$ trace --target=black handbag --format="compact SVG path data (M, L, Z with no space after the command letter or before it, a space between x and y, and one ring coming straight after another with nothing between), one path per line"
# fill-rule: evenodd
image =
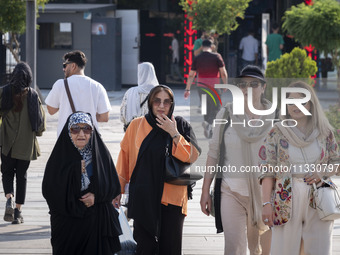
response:
M170 148L171 148L170 144L172 143L171 139L168 139L168 142L166 147L165 158L165 182L170 184L177 185L184 185L182 186L190 185L194 183L203 178L203 174L199 172L193 171L191 173L190 168L191 164L189 163L183 162L172 156Z

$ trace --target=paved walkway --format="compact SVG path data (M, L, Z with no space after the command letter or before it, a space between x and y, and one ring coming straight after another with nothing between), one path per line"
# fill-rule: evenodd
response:
M48 209L47 205L41 194L41 184L46 162L52 150L56 140L57 115L51 116L47 114L47 131L39 139L42 155L38 160L32 162L28 172L28 183L26 204L23 207L23 215L26 223L19 225L13 225L6 222L2 221L2 214L4 210L5 200L3 192L2 184L0 184L0 254L51 254L49 218ZM223 234L216 235L214 224L214 218L205 216L200 210L199 200L202 181L199 181L194 190L194 199L189 202L189 214L185 221L183 240L183 254L188 255L206 255L223 254ZM123 95L126 89L118 92L108 92L113 109L110 113L110 119L108 123L100 123L100 128L103 139L111 152L115 163L119 152L119 144L124 134L122 128L122 124L119 120L120 103ZM192 125L198 130L196 134L203 151L202 155L199 160L199 164L204 165L207 149L207 142L203 135L203 131L200 125L201 121L201 117L197 112L198 99L196 94L192 93L192 105L196 107L194 111L189 115L189 101L183 100L183 90L178 89L174 89L176 100L176 108L175 115L180 115L189 119L190 115ZM336 221L334 226L333 245L333 254L340 254L340 222ZM323 102L328 102L331 95L334 99L334 92L327 95L323 94L327 99ZM42 93L45 97L48 92L43 90Z

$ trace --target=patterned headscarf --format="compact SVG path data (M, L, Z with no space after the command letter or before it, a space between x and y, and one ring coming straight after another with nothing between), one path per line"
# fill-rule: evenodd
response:
M71 139L71 134L70 129L72 125L79 124L81 123L90 125L93 129L92 119L90 114L82 112L77 112L72 114L69 120L68 126L69 134L69 135ZM79 152L85 161L85 166L86 166L91 163L92 159L92 148L90 143L88 143L84 148L80 149L77 148ZM73 141L72 142L74 145Z

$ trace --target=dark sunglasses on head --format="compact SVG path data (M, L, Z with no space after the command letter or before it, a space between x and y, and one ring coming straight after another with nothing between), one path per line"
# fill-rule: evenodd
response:
M72 125L70 129L70 132L73 134L79 134L82 129L85 135L86 134L90 134L92 131L92 127L88 125L86 125L82 127L81 127L78 125Z
M170 107L173 102L169 99L165 99L163 102L164 107ZM160 98L155 98L153 101L153 103L154 105L159 106L161 103L162 102Z
M238 83L237 82L237 86L242 89L246 88L247 87L257 88L261 83L262 82L256 81L252 81L248 82L242 81Z
M63 64L63 68L65 69L68 64L72 63L74 62L66 62L64 63Z

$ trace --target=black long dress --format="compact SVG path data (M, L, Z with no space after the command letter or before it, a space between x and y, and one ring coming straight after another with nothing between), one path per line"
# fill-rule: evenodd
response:
M46 166L42 187L43 195L47 202L50 210L51 220L51 241L54 255L96 255L110 255L120 250L119 235L122 234L118 218L118 213L112 204L113 198L120 194L120 185L114 164L108 150L96 130L94 130L89 142L92 148L92 162L93 174L90 179L91 183L88 189L81 193L81 162L82 158L77 149L73 144L68 133L68 120L59 137ZM92 192L95 196L95 204L88 209L79 199L84 193Z

